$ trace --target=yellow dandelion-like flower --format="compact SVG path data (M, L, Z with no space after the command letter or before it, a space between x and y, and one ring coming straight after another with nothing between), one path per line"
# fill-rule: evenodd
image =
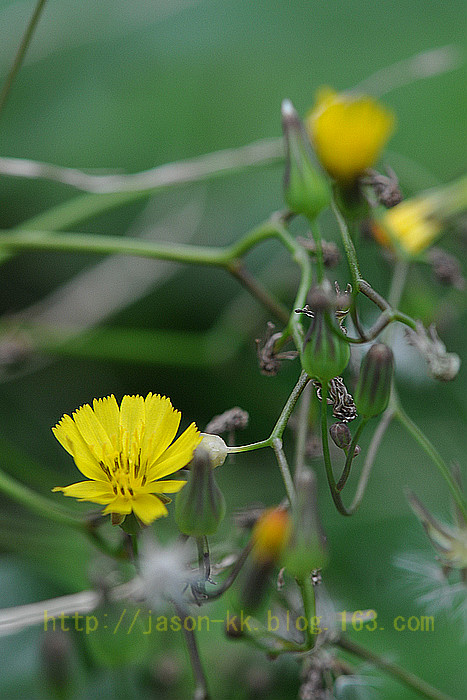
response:
M378 242L387 247L399 247L405 252L411 254L417 254L430 246L443 230L443 224L436 215L433 203L427 196L423 198L415 198L406 200L386 211L380 220L372 226L373 235Z
M364 171L374 165L393 130L395 119L391 112L371 97L339 94L329 88L323 88L317 93L316 106L307 114L306 124L317 155L322 165L332 177L345 187L350 187Z
M168 476L182 468L191 460L195 449L202 439L194 422L174 441L180 423L181 415L166 397L149 393L146 398L139 396L124 396L120 407L113 395L100 399L94 399L92 407L86 404L77 409L71 416L65 415L52 430L58 441L72 456L79 470L88 479L65 487L56 487L52 491L60 491L81 501L89 501L106 506L103 514L118 514L124 516L133 512L143 523L148 524L160 517L167 515L166 503L171 500L162 494L178 492L187 482L180 480L163 480Z

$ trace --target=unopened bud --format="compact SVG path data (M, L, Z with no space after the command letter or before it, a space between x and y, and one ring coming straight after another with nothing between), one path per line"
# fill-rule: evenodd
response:
M310 296L308 315L312 316L310 327L305 337L301 353L301 363L304 370L312 377L319 380L322 384L327 383L336 376L340 375L347 365L350 358L350 349L348 343L333 332L330 326L334 324L336 331L341 332L337 325L334 313L330 314L329 301L324 291L318 287Z
M214 468L223 464L228 454L228 449L226 444L221 437L215 434L205 433L201 433L202 437L202 440L199 446L207 452L211 463L211 467Z
M190 470L187 482L183 489L177 493L175 504L175 519L181 532L185 534L197 537L214 534L217 530L225 514L225 501L222 493L216 483L214 478L212 465L209 453L199 446L195 451L193 458L190 464Z
M366 355L362 362L359 377L355 394L355 403L358 411L363 417L368 418L375 416L383 412L386 408L388 404L391 390L394 364L393 354L390 348L386 344L378 343L372 346Z
M292 531L286 557L285 566L290 574L301 580L308 576L312 570L323 568L327 562L327 554L325 548L326 539L320 523L317 505L317 482L313 471L307 470L302 472L296 482L297 501L294 507L292 519Z
M284 178L285 199L289 207L294 213L303 214L312 220L324 209L330 205L330 189L327 182L317 169L313 162L313 157L310 143L304 127L293 105L290 100L284 100L281 107L282 115L282 123L286 145L286 166Z

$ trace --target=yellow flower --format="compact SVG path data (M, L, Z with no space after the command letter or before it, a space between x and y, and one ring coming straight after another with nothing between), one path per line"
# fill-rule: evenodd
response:
M394 117L392 113L371 97L365 95L360 97L337 93L329 88L322 88L318 93L315 107L308 114L306 124L318 157L324 167L332 177L345 187L350 187L364 171L374 165L391 134L394 127Z
M398 246L405 252L411 254L417 254L432 244L435 239L440 235L443 227L439 219L435 214L434 203L427 197L406 200L386 211L380 220L372 226L373 235L379 243L388 247Z
M52 491L60 491L81 501L89 501L107 506L102 513L127 515L133 512L146 525L168 513L165 504L171 500L161 494L178 492L187 482L180 480L160 480L182 468L191 460L195 449L202 440L194 422L173 442L179 426L181 415L166 397L149 393L146 398L139 396L124 396L120 408L113 395L100 399L94 399L92 407L86 404L77 409L71 416L65 415L52 430L58 441L72 456L79 470L89 480L79 482L66 487L56 487Z

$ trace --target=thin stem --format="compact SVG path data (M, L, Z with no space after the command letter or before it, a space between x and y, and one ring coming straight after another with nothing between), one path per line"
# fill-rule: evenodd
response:
M188 616L183 608L178 604L173 602L175 610L182 623L182 628L189 656L196 685L194 695L194 700L209 700L209 696L205 674L202 666L198 648L194 631L189 628L189 626L184 624Z
M270 439L277 438L282 438L283 433L294 408L304 389L310 380L310 377L303 369L301 374L284 407L271 433Z
M404 427L426 453L434 463L445 480L457 505L462 513L463 517L467 519L467 507L465 499L450 471L448 467L436 449L418 426L409 417L399 404L394 411L396 417Z
M322 245L322 240L320 227L318 222L315 218L313 221L310 221L310 226L312 234L316 247L316 255L317 277L318 283L322 283L324 276L324 265Z
M345 516L350 516L354 514L360 505L366 488L378 447L386 429L392 417L392 412L388 409L383 416L384 424L382 420L376 432L377 436L370 449L357 485L356 494L349 508L347 508L342 501L338 487L335 482L329 448L327 420L327 407L326 403L327 391L327 386L323 383L322 392L321 419L321 429L323 453L327 478L333 501L339 513ZM354 438L352 445L357 444Z
M405 685L431 700L453 700L453 698L445 694L432 686L425 681L414 674L408 671L363 647L347 638L342 636L335 643L340 648L351 653L360 658L372 663L377 667L385 671Z
M309 412L311 397L311 384L309 383L303 391L298 411L295 456L295 469L294 476L295 482L303 470L305 461L306 449L306 444L308 435L309 419Z
M340 493L344 487L350 474L352 463L355 456L355 450L362 432L369 419L362 418L356 430L346 456L346 460L344 468L341 476L337 484L337 489Z
M347 515L343 506L337 489L332 467L332 465L329 448L328 436L327 413L327 398L328 390L327 383L323 381L321 395L322 395L321 404L321 431L323 455L325 464L325 468L329 487L331 492L331 496L338 511L345 515Z
M277 318L286 324L289 322L290 315L289 310L270 294L270 293L240 262L236 262L228 267L229 272L256 298L260 301L263 306L267 309Z
M392 419L394 414L392 409L388 408L383 414L379 424L374 433L368 449L364 464L358 483L354 498L348 510L353 514L357 510L360 505L364 495L375 459L380 445L386 431Z
M0 491L15 501L21 504L31 511L61 525L69 526L82 531L87 531L86 523L79 516L75 516L64 511L59 508L49 499L35 492L0 470Z
M180 262L226 267L232 260L229 248L220 248L175 244L150 242L142 239L127 238L77 233L57 233L50 231L14 230L16 231L0 231L0 248L10 252L19 252L27 250L45 250L65 252L77 252L103 254L122 254Z
M271 138L261 140L233 149L227 149L206 154L194 158L166 164L136 173L96 175L76 169L28 159L0 157L0 171L3 175L30 178L40 178L62 183L90 193L97 193L101 195L130 193L137 196L148 196L171 187L209 180L240 172L248 168L269 165L281 162L284 158L282 138ZM79 198L82 204L93 200L85 196ZM112 198L103 198L104 205L112 202ZM118 197L113 197L114 206L118 205Z
M3 108L9 95L12 86L22 64L25 55L45 5L46 0L38 0L33 13L29 21L22 39L11 68L3 85L0 95L0 113Z
M339 227L344 248L353 283L353 293L356 294L359 288L359 282L362 278L355 248L346 223L334 200L332 199L331 206Z
M300 589L303 605L303 611L307 624L305 628L305 641L304 646L307 651L312 649L315 645L316 637L312 631L313 626L312 622L316 619L316 601L314 588L309 575L302 580L297 579L297 583Z
M294 506L296 498L294 486L289 466L283 450L281 438L276 437L272 439L272 444L283 480L289 502L292 507Z
M227 577L215 591L206 593L208 597L206 602L218 599L229 589L236 579L244 564L252 548L253 544L251 539L244 548L235 562L232 569Z

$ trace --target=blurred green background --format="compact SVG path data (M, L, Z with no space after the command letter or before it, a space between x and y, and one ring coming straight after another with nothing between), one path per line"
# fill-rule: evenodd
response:
M135 171L280 134L280 101L288 96L302 115L311 106L315 89L324 84L347 90L376 71L415 54L449 44L464 50L466 23L465 3L428 0L369 2L301 0L99 0L49 0L0 122L2 155L28 158L100 172ZM97 396L154 392L166 393L189 421L203 428L212 416L238 404L250 413L250 426L240 439L246 443L267 437L298 375L298 363L289 363L275 379L261 376L257 368L253 338L263 335L269 315L221 270L122 261L100 270L90 255L27 253L3 263L0 290L2 329L16 319L51 319L89 323L97 305L122 297L98 322L116 335L96 334L35 353L25 332L0 337L0 459L2 469L47 495L54 485L74 482L77 470L49 431L62 415ZM414 549L434 557L402 493L408 484L433 511L447 520L451 511L446 488L421 450L395 425L385 438L362 509L349 522L334 512L319 459L314 464L322 486L321 513L332 557L324 580L338 610L376 609L385 631L355 634L356 640L390 656L457 698L465 697L465 647L460 646L461 624L447 616L437 615L434 633L394 632L393 617L424 614L416 602L417 592L392 565L394 556ZM82 223L73 230L113 234L151 235L158 239L220 245L232 242L283 204L281 165L172 190ZM398 171L405 195L457 178L465 167L465 71L461 68L395 89L383 98L396 113L398 125L385 158ZM89 588L89 573L95 553L79 536L37 519L10 500L0 500L0 608ZM77 698L189 697L191 682L188 669L170 685L167 664L188 668L181 636L151 638L154 646L113 669L81 634L69 635ZM398 348L398 386L406 409L429 435L447 461L457 460L465 467L467 372L465 362L453 385L439 385L426 378L421 360L406 348L401 337ZM200 636L214 698L297 697L297 662L289 659L271 664L245 646L212 635ZM440 287L425 266L412 270L401 308L427 322L436 321L447 348L465 358L466 294ZM0 640L0 695L6 699L50 697L46 681L42 630L35 628ZM272 454L256 452L225 465L217 474L230 511L255 500L271 505L282 499L282 484ZM13 226L79 194L63 184L1 177L1 228ZM276 244L263 245L249 256L249 265L289 306L293 300L298 272ZM0 71L5 77L35 3L0 0ZM360 256L365 277L383 294L387 292L391 268L372 241L363 241ZM86 270L77 307L63 307L50 294ZM414 694L380 675L374 697L413 699ZM453 235L444 241L445 247L465 258L465 240ZM335 221L324 215L325 239L339 240ZM154 526L166 537L174 532L171 518ZM164 329L188 332L190 341L161 334ZM344 287L349 277L342 262L334 275ZM208 359L196 350L209 341ZM340 697L353 698L355 690L347 686ZM302 234L307 229L295 223L292 230ZM142 280L133 291L132 278Z

